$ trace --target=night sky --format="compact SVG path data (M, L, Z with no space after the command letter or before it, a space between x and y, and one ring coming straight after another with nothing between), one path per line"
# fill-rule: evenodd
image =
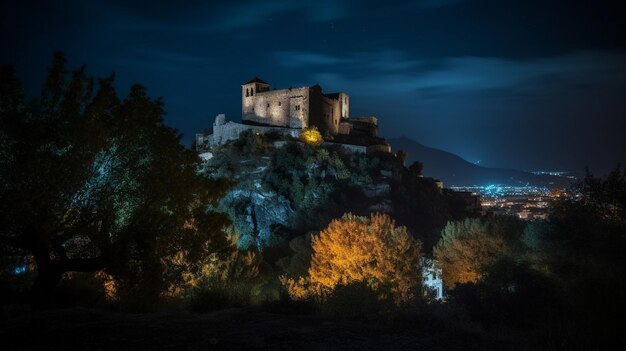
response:
M426 145L450 151L481 165L532 170L581 170L587 164L599 175L619 162L626 163L626 13L614 1L496 1L430 0L406 1L178 1L45 1L1 1L0 64L15 64L29 94L37 94L54 50L64 51L73 69L85 63L90 73L103 77L115 70L120 95L125 95L132 82L147 86L152 96L163 96L168 113L167 122L183 132L188 145L195 133L210 125L217 113L225 113L230 120L240 120L240 85L256 75L278 88L320 84L325 92L346 91L351 97L351 115L378 115L382 135L389 138L404 135Z

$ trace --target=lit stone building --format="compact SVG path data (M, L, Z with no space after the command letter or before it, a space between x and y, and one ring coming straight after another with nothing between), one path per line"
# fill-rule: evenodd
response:
M338 144L352 151L359 152L390 152L391 148L384 139L378 137L378 131L377 118L373 116L350 118L349 113L350 107L348 93L342 92L323 94L322 88L318 85L276 90L271 90L269 84L256 77L242 85L242 123L227 121L224 114L218 115L213 123L211 135L197 134L196 143L199 148L216 146L238 138L242 131L251 130L256 133L275 133L297 137L301 129L309 127L316 127L322 134L328 143Z
M258 124L294 128L303 128L315 125L322 134L335 135L339 133L339 125L349 120L349 96L343 92L328 94L323 94L320 85L276 90L270 90L270 85L259 78L255 78L242 85L242 120Z

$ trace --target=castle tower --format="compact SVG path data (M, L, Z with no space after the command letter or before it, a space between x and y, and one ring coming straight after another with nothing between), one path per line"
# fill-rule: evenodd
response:
M264 92L270 90L270 85L257 77L256 77L244 84L242 84L242 116L244 119L246 115L254 114L256 112L254 110L256 98L255 98L258 93Z

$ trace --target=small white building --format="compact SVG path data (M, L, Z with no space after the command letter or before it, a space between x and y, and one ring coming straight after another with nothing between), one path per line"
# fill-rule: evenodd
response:
M421 260L423 281L424 294L427 296L431 296L438 300L443 300L443 291L442 270L435 259L424 258Z

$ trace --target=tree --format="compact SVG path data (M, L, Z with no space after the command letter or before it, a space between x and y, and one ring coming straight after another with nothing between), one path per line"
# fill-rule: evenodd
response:
M462 221L450 221L443 230L441 238L433 250L434 256L442 268L443 280L447 287L453 288L460 283L475 283L482 277L484 268L509 252L511 248L504 237L487 222L477 219L466 219Z
M125 99L120 101L113 88L114 76L99 80L95 94L93 79L86 74L84 68L74 71L68 81L63 54L56 54L39 98L27 104L20 91L17 79L10 68L2 68L0 107L0 152L9 156L0 163L0 244L31 254L36 264L37 276L33 289L35 301L43 302L62 277L62 273L72 271L92 272L104 269L118 280L123 291L140 290L143 301L154 301L168 282L167 277L172 273L163 263L163 258L184 251L191 265L216 245L222 246L226 239L220 230L227 222L223 216L205 211L208 205L217 201L226 187L224 182L200 177L196 171L199 160L194 152L183 147L180 142L181 134L163 123L164 112L162 100L149 98L144 87L134 85Z
M418 161L415 161L410 165L408 169L409 173L412 177L417 177L422 176L423 172L423 163Z
M398 150L396 153L396 156L402 166L404 166L407 158L408 158L408 155L406 151L402 150Z
M618 166L609 173L605 179L595 177L587 170L586 176L575 184L571 192L578 196L567 197L561 200L555 207L550 216L550 220L555 226L546 239L559 246L561 251L570 259L577 260L581 262L588 259L611 260L622 262L624 258L623 251L626 247L626 170Z
M293 297L303 297L312 295L320 299L334 291L337 287L365 281L372 290L379 291L383 297L388 290L396 303L406 302L418 295L421 284L421 273L419 261L421 253L421 243L412 238L407 232L405 227L396 227L394 222L387 214L371 214L370 218L356 216L347 214L331 222L328 227L312 238L312 247L313 253L307 277L299 280L283 279Z

